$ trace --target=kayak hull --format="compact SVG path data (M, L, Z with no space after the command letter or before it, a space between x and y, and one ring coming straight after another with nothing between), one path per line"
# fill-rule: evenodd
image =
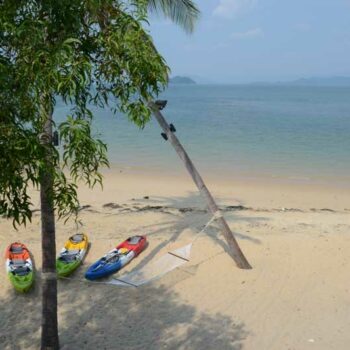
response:
M126 265L125 261L124 264L120 261L110 264L104 264L104 262L103 258L102 258L90 266L85 275L85 278L89 280L94 280L108 276L119 271L122 267ZM113 252L112 250L109 254ZM98 267L101 266L100 268Z
M56 262L56 266L57 276L60 277L67 277L73 273L74 271L78 269L78 268L82 263L82 261L80 260L75 261L77 262L69 263L65 263L57 259Z
M34 282L34 275L33 271L24 276L18 276L11 274L13 273L8 273L8 277L9 277L11 283L15 289L17 291L21 293L27 293L31 288Z
M126 265L133 259L137 256L145 249L146 245L146 236L135 236L127 238L127 240L120 244L114 249L109 252L103 257L97 261L89 267L85 274L85 278L89 280L94 280L105 277L117 272ZM138 242L134 244L130 243L133 240Z

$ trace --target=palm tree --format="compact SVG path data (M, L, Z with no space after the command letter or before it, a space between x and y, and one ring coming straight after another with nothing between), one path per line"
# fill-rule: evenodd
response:
M169 18L177 24L178 24L186 31L190 33L193 31L195 23L199 16L199 11L194 3L190 0L149 0L148 4L150 11L163 13L165 17ZM171 131L168 124L159 110L157 105L151 102L150 106L156 119L168 138L175 150L183 161L192 178L206 202L208 207L208 211L214 215L218 213L219 209L213 197L204 183L202 178L193 164L187 153L175 135ZM230 255L236 263L238 267L245 269L250 269L251 267L241 250L232 232L223 216L221 214L217 219L222 229L223 234L230 250Z
M162 13L163 15L182 27L185 31L189 33L193 32L195 24L199 17L200 12L194 2L190 0L149 0L148 4L150 12L158 13Z

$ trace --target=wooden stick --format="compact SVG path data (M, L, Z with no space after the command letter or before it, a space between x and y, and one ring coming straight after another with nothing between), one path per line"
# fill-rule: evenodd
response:
M171 252L169 252L167 253L178 258L184 260L188 262L190 260L186 258L185 258Z
M214 215L219 210L217 205L199 173L192 162L187 153L173 132L171 132L169 125L159 110L157 104L153 102L149 102L149 106L154 116L162 129L167 135L168 139L183 162L188 171L200 192L207 203L208 211ZM221 225L223 234L228 245L230 254L238 267L244 269L251 269L251 267L241 250L237 242L224 217L219 217L216 221Z

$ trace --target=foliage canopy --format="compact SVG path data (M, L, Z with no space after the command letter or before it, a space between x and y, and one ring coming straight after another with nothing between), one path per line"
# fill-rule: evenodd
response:
M91 186L101 182L100 167L108 165L106 146L102 141L94 138L91 130L92 108L108 106L113 112L120 111L141 128L151 117L146 102L155 97L167 83L168 69L163 59L157 51L146 28L148 1L141 0L127 1L99 0L36 0L24 1L2 0L0 4L0 192L0 215L14 218L14 224L22 224L31 219L31 202L28 192L29 186L39 187L40 178L47 166L48 152L52 163L49 167L54 180L53 201L59 217L68 216L77 211L78 205L76 181L81 179ZM51 117L58 101L67 105L70 111L63 122L53 126L58 129L63 147L62 152L58 152L50 141L48 146L43 142L45 121Z

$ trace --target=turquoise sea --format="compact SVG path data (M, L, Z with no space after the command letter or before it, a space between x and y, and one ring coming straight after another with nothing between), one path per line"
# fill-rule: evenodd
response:
M337 181L345 184L350 182L350 87L321 87L226 85L172 85L159 97L168 100L168 104L163 113L167 120L175 125L177 130L176 134L199 169L205 174L222 176L229 178L234 176L283 178L298 181ZM109 110L96 110L95 132L108 144L111 163L122 167L129 167L159 172L174 172L182 165L170 144L161 138L159 127L153 119L142 131L131 123L122 115L113 116ZM57 115L62 115L66 109L58 108Z

